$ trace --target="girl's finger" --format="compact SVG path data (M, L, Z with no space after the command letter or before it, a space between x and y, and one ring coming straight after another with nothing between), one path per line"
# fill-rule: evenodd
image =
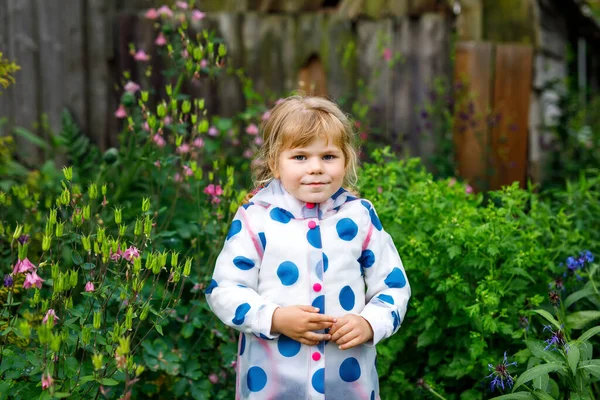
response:
M362 344L361 340L360 335L358 336L347 343L338 347L342 350L346 350L359 345Z
M333 323L329 322L319 322L317 323L311 323L310 322L308 331L309 330L313 331L318 330L331 328L333 325Z
M361 334L355 330L351 330L351 331L339 338L336 342L336 344L341 345L345 344L351 341L357 337Z
M310 332L306 332L303 336L304 339L315 342L326 341L331 339L331 335L327 334L319 334L312 332L308 331Z
M335 322L331 329L329 333L333 336L339 329L347 323L347 320L343 319L341 320L337 320L339 321Z
M332 341L338 343L341 337L345 336L347 334L352 331L352 327L347 324L345 324L339 328L332 335L330 331L330 333L332 336Z

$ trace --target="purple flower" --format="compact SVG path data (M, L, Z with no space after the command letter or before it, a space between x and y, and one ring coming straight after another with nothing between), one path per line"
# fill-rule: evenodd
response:
M517 365L517 362L508 363L507 357L505 351L503 362L499 364L494 367L492 364L488 364L488 368L493 372L486 378L493 378L491 382L491 388L492 392L497 388L502 388L503 391L507 387L513 387L514 381L512 377L508 371L508 367Z
M563 348L566 343L565 337L563 331L562 333L562 329L558 329L556 332L552 331L552 327L550 325L546 326L545 326L543 330L545 331L547 330L551 332L552 334L551 338L546 340L547 345L544 350L548 350L550 347L555 346L555 348L562 346L563 346Z
M594 256L589 250L585 250L580 253L580 258L582 258L588 263L592 263L594 260Z
M4 287L5 287L9 288L13 286L14 281L12 276L7 274L5 274L4 279Z
M549 293L549 299L551 303L555 306L559 304L560 302L560 296L556 291L552 291L550 292Z
M25 234L23 235L22 235L17 239L20 244L23 245L29 242L30 239L30 235L26 234Z

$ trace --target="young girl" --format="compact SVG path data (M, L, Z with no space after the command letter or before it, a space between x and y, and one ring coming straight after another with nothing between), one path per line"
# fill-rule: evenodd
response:
M224 323L240 331L236 390L238 399L279 399L283 400L310 399L379 399L379 392L375 345L398 330L406 311L410 289L401 260L389 234L385 233L371 202L356 197L342 186L352 188L357 180L357 156L351 124L341 110L333 103L323 98L292 96L275 106L263 127L264 142L255 171L257 186L266 185L246 204L240 207L231 225L222 251L217 260L213 278L206 292L209 306Z

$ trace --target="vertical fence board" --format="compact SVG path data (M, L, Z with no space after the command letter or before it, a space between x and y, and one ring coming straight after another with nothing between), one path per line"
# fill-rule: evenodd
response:
M328 51L322 56L325 63L327 74L327 88L329 97L337 102L342 96L348 96L356 92L357 70L357 59L356 54L351 54L351 56L344 65L344 53L354 40L354 34L351 21L331 16L327 20L325 41L326 40L328 44Z
M10 37L12 31L9 16L9 4L5 1L0 1L0 50L3 54L3 57L10 61L14 61L11 43L12 41ZM0 87L1 94L0 95L0 118L7 118L7 124L0 128L0 135L7 134L9 131L14 118L13 113L13 90L11 85L7 89ZM20 72L17 71L14 75L16 79L20 79Z
M65 100L65 86L68 86L70 77L64 73L65 67L63 63L67 52L65 39L67 35L63 35L63 24L61 20L63 13L62 9L44 0L36 0L38 21L40 36L40 60L44 66L40 68L41 78L40 84L41 96L41 112L47 115L50 128L54 132L58 132L61 127L61 113L67 102Z
M466 85L467 91L473 95L474 110L472 114L477 118L485 114L491 107L492 70L493 64L493 48L491 43L461 42L456 45L456 53L454 77L456 85ZM481 190L486 187L488 180L489 139L488 124L474 126L465 121L455 123L453 135L456 159L459 175L464 178L477 190ZM461 121L460 115L455 120Z
M65 81L64 91L65 100L75 119L80 125L85 133L89 125L86 116L86 79L84 45L84 16L83 3L79 0L65 0L62 9L62 22L64 31L65 49L64 59L65 67L64 71Z
M13 101L14 125L35 131L34 124L39 121L40 114L38 105L39 97L38 89L39 85L38 56L39 46L35 32L35 3L31 0L9 0L9 16L12 33L11 42L12 57L21 67L18 81L13 88ZM15 140L21 160L28 165L33 165L39 161L39 151L36 146L17 136Z
M394 79L392 83L393 91L393 120L392 137L396 143L391 144L394 150L399 152L402 142L406 141L411 151L414 153L418 146L417 142L418 138L413 134L414 130L412 125L415 106L411 95L413 82L417 68L414 52L414 38L411 33L411 26L415 24L408 17L404 17L396 19L396 24L394 44L394 54L400 54L403 60L394 66Z
M502 116L501 122L492 129L492 141L494 150L493 165L493 173L491 181L491 189L498 189L504 185L509 185L516 181L520 183L521 187L525 187L526 181L528 130L528 120L532 81L532 72L533 54L531 46L501 44L497 46L495 64L494 104L496 109Z
M108 120L110 116L108 108L109 100L109 78L106 49L107 47L107 36L106 15L107 9L104 0L88 0L88 7L85 17L85 24L87 31L86 37L95 43L91 46L87 45L86 48L89 68L88 83L88 109L89 133L90 137L94 138L102 151L106 150L108 143Z
M218 22L220 36L224 39L227 46L227 63L235 68L242 68L244 63L243 54L243 48L241 28L242 15L231 13L221 13L216 17ZM217 79L219 111L221 116L230 117L244 110L244 101L242 87L240 80L235 76L228 74L221 74Z

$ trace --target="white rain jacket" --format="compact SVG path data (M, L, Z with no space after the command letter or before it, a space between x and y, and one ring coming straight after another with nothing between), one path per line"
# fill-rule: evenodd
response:
M236 385L237 399L285 400L320 399L366 400L379 399L379 391L375 345L398 330L406 312L410 289L401 260L389 234L385 232L371 203L355 197L342 188L323 204L302 203L287 192L278 180L274 180L253 197L251 202L240 207L231 225L224 246L217 260L212 281L206 291L208 305L224 323L240 331ZM363 316L373 328L374 340L347 350L340 350L335 343L322 342L311 348L285 336L271 333L272 314L278 306L311 305L320 308L321 312L336 317L351 313Z

